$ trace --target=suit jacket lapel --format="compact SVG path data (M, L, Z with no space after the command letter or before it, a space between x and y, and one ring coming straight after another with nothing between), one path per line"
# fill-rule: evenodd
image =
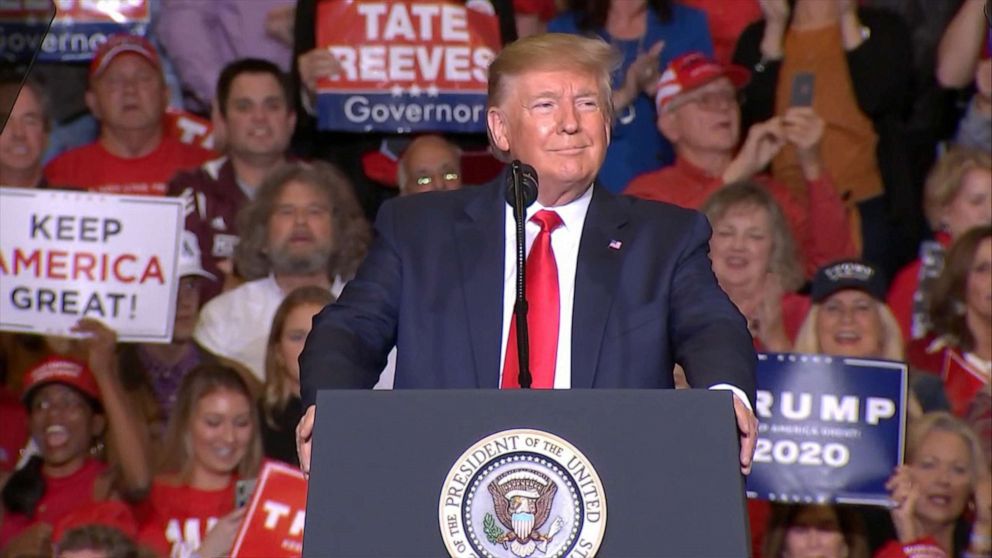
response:
M498 388L499 370L502 359L500 354L503 312L504 243L505 214L502 185L504 181L502 173L497 180L487 185L479 187L482 191L466 204L464 213L456 217L454 225L460 270L460 279L464 295L469 329L468 333L474 357L478 388Z
M576 272L572 328L572 356L571 387L576 388L589 388L593 387L607 319L612 305L622 260L623 248L626 238L624 226L627 222L627 214L617 197L598 185L594 185L594 190L581 236Z

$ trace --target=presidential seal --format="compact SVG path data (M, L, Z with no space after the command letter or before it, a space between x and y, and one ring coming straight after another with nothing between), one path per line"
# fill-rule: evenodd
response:
M476 443L464 452L451 469L442 488L439 506L439 521L443 540L450 555L457 558L535 558L593 557L601 545L606 523L606 500L601 481L588 459L570 443L550 433L527 429L516 429L494 434Z

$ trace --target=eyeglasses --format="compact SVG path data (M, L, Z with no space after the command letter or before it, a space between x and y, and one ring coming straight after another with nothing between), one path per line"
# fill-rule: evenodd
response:
M425 175L423 176L418 176L415 180L415 185L422 187L430 187L434 182L435 176L429 176ZM451 171L440 174L440 178L445 182L452 182L460 180L460 174L456 172Z
M668 111L672 111L684 105L692 103L698 104L700 108L709 111L717 111L737 105L743 101L743 96L736 91L728 90L716 90L689 94L674 100L668 105Z

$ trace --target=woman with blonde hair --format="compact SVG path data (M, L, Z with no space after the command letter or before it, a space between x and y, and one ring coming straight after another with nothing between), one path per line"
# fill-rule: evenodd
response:
M989 481L989 466L977 437L968 425L946 412L927 413L911 425L907 442L906 465L898 467L886 485L894 504L890 512L897 540L889 542L888 548L927 544L936 545L950 556L989 556L992 551L992 486ZM969 507L973 507L971 526L966 518Z
M311 328L313 316L325 306L334 301L334 296L326 289L315 286L305 286L290 292L277 309L272 324L267 347L265 367L265 381L259 407L261 435L265 456L298 466L298 457L295 445L295 427L303 411L300 395L300 376L298 359Z
M710 242L710 254L713 270L721 287L747 319L756 349L780 352L789 351L799 326L809 307L808 298L794 293L804 281L795 243L781 208L765 187L750 181L727 185L712 195L701 209L709 220L713 232Z
M888 303L896 317L906 340L922 338L933 328L929 320L929 302L933 284L943 269L946 251L957 238L973 227L992 224L992 156L982 150L955 146L945 153L935 164L926 181L923 201L925 214L936 237L920 244L919 257L896 274L888 297Z
M904 357L902 337L896 320L884 301L885 291L885 282L878 269L868 262L857 260L843 260L821 268L814 279L811 291L812 306L799 330L794 348L796 352L867 358L877 358L901 361Z
M138 510L141 526L140 541L162 555L211 557L228 556L244 512L235 508L235 485L237 480L254 478L257 474L262 455L257 413L248 387L239 373L230 367L214 364L204 364L193 369L183 379L175 407L166 432L159 471L152 484L151 493Z

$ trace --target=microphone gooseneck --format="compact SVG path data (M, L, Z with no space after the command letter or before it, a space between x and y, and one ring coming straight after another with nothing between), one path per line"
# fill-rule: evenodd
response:
M513 311L516 328L516 337L518 361L518 384L523 389L530 389L532 382L532 376L529 367L529 339L527 325L527 317L528 307L526 297L526 239L525 235L526 209L536 201L538 192L538 176L534 168L517 160L511 162L506 195L508 203L512 206L516 227L516 297Z

